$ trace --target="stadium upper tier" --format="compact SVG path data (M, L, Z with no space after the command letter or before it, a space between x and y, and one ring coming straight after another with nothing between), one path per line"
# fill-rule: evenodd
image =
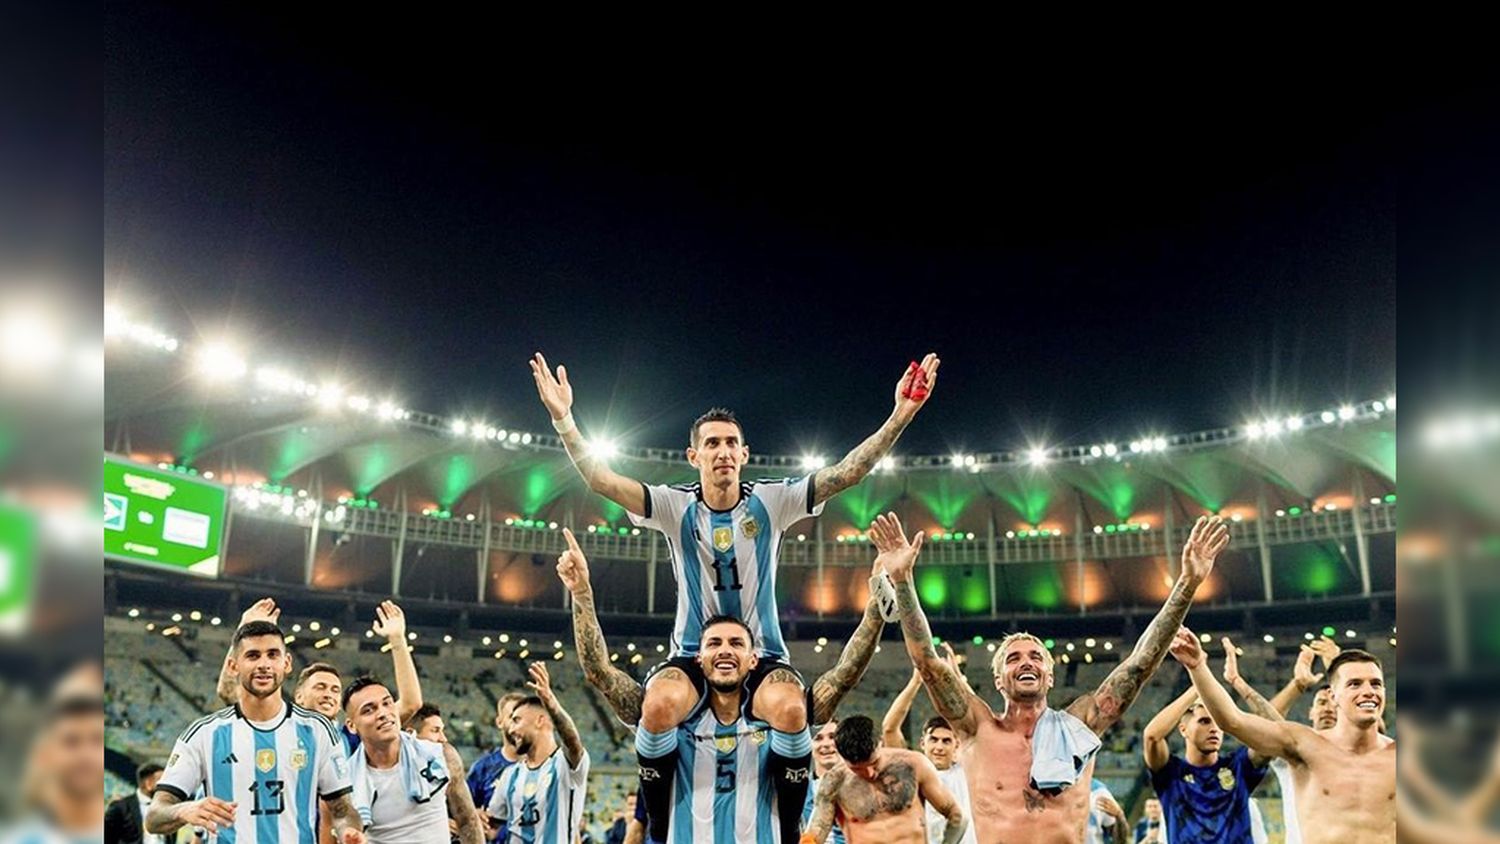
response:
M1187 528L1199 514L1220 513L1234 521L1232 549L1200 597L1224 603L1387 593L1394 589L1395 396L1382 399L1322 408L1287 408L1236 426L1184 434L1133 432L1114 442L955 455L896 455L784 537L782 583L788 603L816 615L857 613L866 593L864 571L874 554L859 534L880 511L896 510L910 528L928 531L924 598L968 612L1059 611L1159 603ZM111 312L105 383L105 449L147 466L164 466L233 487L224 574L335 589L354 588L484 602L562 604L549 568L533 567L561 551L560 526L572 525L592 559L623 567L610 583L629 583L634 612L652 612L672 606L666 547L655 534L632 526L622 509L585 489L532 395L516 397L514 419L439 417L273 367L256 367L226 348L183 343ZM621 472L655 484L696 478L678 449L640 448L599 441L593 445ZM745 477L782 477L810 472L839 457L834 455L753 455Z

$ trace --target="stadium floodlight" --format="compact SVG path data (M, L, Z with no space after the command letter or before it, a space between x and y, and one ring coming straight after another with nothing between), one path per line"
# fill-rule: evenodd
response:
M0 363L15 367L19 371L33 371L45 368L56 362L63 352L63 342L55 325L40 312L28 311L18 311L7 315L0 325Z
M1263 424L1264 430L1267 436L1272 437L1278 436L1282 430L1282 425L1280 421L1275 419L1267 419Z
M337 410L343 403L343 388L337 384L325 384L320 388L317 396L320 406L327 410Z
M1286 418L1285 423L1285 428L1289 431L1299 431L1303 426L1303 421L1301 415L1291 415Z
M1342 421L1347 421L1353 419L1356 413L1355 408L1349 405L1344 405L1339 408L1338 413L1338 418Z
M1258 422L1250 422L1245 427L1245 436L1252 441L1260 439L1263 435L1264 431L1262 424Z
M1104 530L1103 526L1096 525L1092 527L1095 534L1103 534Z
M368 397L360 395L348 397L347 401L348 407L358 412L364 413L369 411L372 403Z
M803 470L814 470L822 468L826 465L826 458L819 455L803 455L801 462Z
M1113 443L1106 443L1103 447L1104 456L1113 457L1118 453L1118 446Z
M1391 410L1396 410L1396 396L1394 393L1387 396L1384 402L1387 408Z
M470 423L469 427L469 431L475 440L484 440L486 436L486 424L482 421L475 421Z
M462 436L468 432L468 424L463 420L455 419L451 424L451 430L454 435L458 436Z
M895 457L888 455L881 458L877 463L877 470L884 471L891 471L895 466Z
M1095 458L1103 456L1103 447L1099 445L1090 446L1089 453L1090 455Z
M453 640L452 634L445 634L443 637L443 642L446 644L451 644Z
M230 347L222 343L210 343L200 349L197 359L197 369L200 375L214 380L234 380L244 375L248 368L245 360Z
M1155 437L1151 442L1152 450L1159 452L1166 451L1168 443L1165 437Z
M529 445L532 441L532 436L529 432L521 434L521 443L524 445Z
M965 455L964 464L967 467L972 468L977 465L977 457L974 455Z
M1332 411L1323 411L1320 416L1321 421L1325 424L1330 424L1334 422L1336 418L1336 414Z
M961 468L964 464L965 455L958 453L954 453L950 459L951 465L955 468Z
M1129 443L1129 449L1131 453L1140 453L1142 450L1142 442L1138 440Z
M1085 647L1092 648L1096 646L1096 640L1091 637L1085 639Z
M1274 635L1268 633L1263 636L1263 641L1268 644L1274 643L1275 639Z
M515 444L521 441L521 432L511 431L508 436L508 442Z
M1386 409L1385 402L1377 400L1372 403L1372 410L1377 413L1383 413Z

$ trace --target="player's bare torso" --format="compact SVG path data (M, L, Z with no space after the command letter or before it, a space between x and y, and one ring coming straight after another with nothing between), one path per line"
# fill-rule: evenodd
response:
M1289 760L1296 794L1300 826L1305 844L1322 844L1326 842L1353 842L1357 844L1396 841L1396 743L1382 736L1382 746L1362 753L1348 751L1320 737L1301 742L1300 760Z
M872 780L866 780L845 769L841 773L835 801L837 819L849 844L926 844L925 807L920 796L916 769L911 759L918 755L909 751L891 751L890 758Z
M1089 811L1089 799L1094 763L1090 761L1075 784L1053 797L1031 788L1032 739L1021 730L1012 729L1001 716L987 713L979 715L976 734L961 742L958 758L966 773L976 837L980 844L996 844L1000 842L1067 842L1074 844L1082 840Z

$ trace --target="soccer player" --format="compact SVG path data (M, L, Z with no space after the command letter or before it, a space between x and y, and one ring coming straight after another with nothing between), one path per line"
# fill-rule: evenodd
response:
M920 672L939 713L953 726L961 744L958 757L967 775L978 841L1076 842L1084 836L1091 806L1090 790L1099 736L1116 723L1160 664L1199 587L1212 570L1214 560L1230 541L1228 529L1219 517L1198 519L1183 550L1180 574L1166 602L1126 658L1105 679L1095 691L1081 696L1062 712L1047 707L1047 695L1053 684L1053 660L1043 643L1029 633L1013 633L1002 641L992 662L996 685L1007 705L1000 715L970 689L933 647L931 632L912 583L913 566L922 544L922 533L909 543L894 513L879 517L870 533L894 586L908 654ZM1052 751L1034 759L1033 734L1042 728Z
M813 815L802 838L803 844L823 844L836 818L851 844L926 844L929 840L923 803L935 810L946 819L939 839L944 844L960 844L969 822L958 802L938 778L936 768L922 755L905 749L880 746L873 721L865 716L855 716L842 720L835 734L835 745L844 765L835 766L819 783Z
M1243 746L1224 756L1220 754L1224 734L1191 688L1156 715L1144 730L1143 753L1156 792L1162 803L1169 839L1180 842L1221 842L1225 844L1252 844L1249 808L1250 795L1268 773L1265 758L1252 759L1252 752ZM1173 728L1183 736L1185 748L1183 756L1172 754L1166 737Z
M668 486L649 485L616 473L584 441L572 416L573 391L564 366L553 372L540 352L530 362L538 392L572 461L590 488L624 508L634 524L664 533L679 589L670 657L649 673L636 736L642 783L653 839L665 839L673 759L642 752L643 746L669 746L672 733L697 708L707 691L695 659L706 619L719 613L742 619L759 643L759 662L746 687L753 717L764 720L777 734L806 736L809 719L802 680L787 662L775 597L777 560L782 533L802 519L819 514L826 500L859 482L886 454L931 394L940 362L933 353L908 368L896 385L894 409L882 427L838 462L802 478L779 481L740 481L750 453L741 423L728 410L712 409L693 422L686 459L699 473L698 483ZM787 813L781 819L784 836L794 835L805 796L809 756L774 762L771 776Z
M1186 629L1176 635L1171 652L1190 672L1194 686L1214 721L1250 748L1264 755L1286 759L1291 769L1302 841L1312 844L1327 842L1392 842L1396 840L1396 742L1380 733L1386 697L1383 672L1379 659L1361 650L1343 650L1328 667L1327 674L1338 713L1335 724L1323 733L1290 721L1276 721L1241 711L1213 675L1196 637Z
M1167 844L1161 801L1155 797L1148 797L1145 803L1143 815L1136 825L1134 837L1134 844Z
M918 748L934 766L942 783L955 797L966 816L971 815L967 781L962 768L956 761L957 737L951 725L942 716L935 716L927 721L922 730ZM887 747L906 748L902 725L907 717L917 691L922 686L921 675L914 668L911 680L893 702L882 722L882 744ZM926 812L930 838L940 840L947 820L929 804ZM943 642L945 656L962 679L962 670L957 656L948 643ZM962 840L963 844L974 844L975 840L971 824Z
M360 819L351 799L350 773L345 746L331 721L320 714L285 701L280 692L292 666L281 629L269 621L253 621L236 629L229 666L239 685L237 703L197 720L179 736L156 791L145 822L148 833L171 836L184 826L201 826L217 833L219 844L314 844L319 799L323 800L338 844L365 844ZM189 799L200 787L206 795L200 799Z
M546 665L537 661L530 666L528 687L535 692L513 706L507 729L520 756L517 763L506 768L497 782L487 812L507 825L503 844L572 844L583 815L590 759L572 719L562 707L551 688Z
M498 746L476 760L467 777L467 783L476 806L484 823L488 840L504 840L505 824L489 816L487 808L493 795L495 785L503 771L521 757L508 730L512 712L516 705L529 695L519 692L508 692L497 700L495 725L500 732L501 740Z
M805 831L808 827L815 805L819 781L835 767L843 764L839 758L835 738L839 722L835 719L819 726L813 737L813 757L814 767L813 776L809 784L809 793L803 809L802 824ZM845 844L845 838L841 827L835 821L831 827L830 837L834 844Z
M482 827L462 775L462 761L451 746L401 732L396 704L387 687L371 676L355 679L343 693L347 720L359 734L361 742L350 761L354 800L371 844L449 844L449 816L456 820L457 840L463 844L480 844L483 839Z
M447 740L445 731L446 723L438 706L430 703L425 704L414 713L407 725L408 730L418 738L440 744L446 744Z

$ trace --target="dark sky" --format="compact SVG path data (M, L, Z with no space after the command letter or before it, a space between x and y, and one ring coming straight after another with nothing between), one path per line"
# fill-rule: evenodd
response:
M841 452L885 418L894 382L908 360L934 349L945 359L938 394L900 447L905 453L1083 443L1239 423L1253 410L1317 410L1340 400L1380 397L1395 385L1395 186L1389 174L1390 119L1374 80L1345 73L1314 80L1255 67L1232 75L1118 64L1078 75L977 64L961 73L899 73L846 63L821 73L793 72L768 57L723 79L696 63L599 56L595 66L561 54L526 63L509 54L526 36L463 20L400 21L373 35L342 17L113 5L106 17L106 281L131 307L190 337L234 336L314 375L336 374L368 392L436 413L472 412L504 426L545 427L524 360L537 348L571 368L586 433L605 426L636 444L678 446L688 421L711 403L737 408L759 450Z

